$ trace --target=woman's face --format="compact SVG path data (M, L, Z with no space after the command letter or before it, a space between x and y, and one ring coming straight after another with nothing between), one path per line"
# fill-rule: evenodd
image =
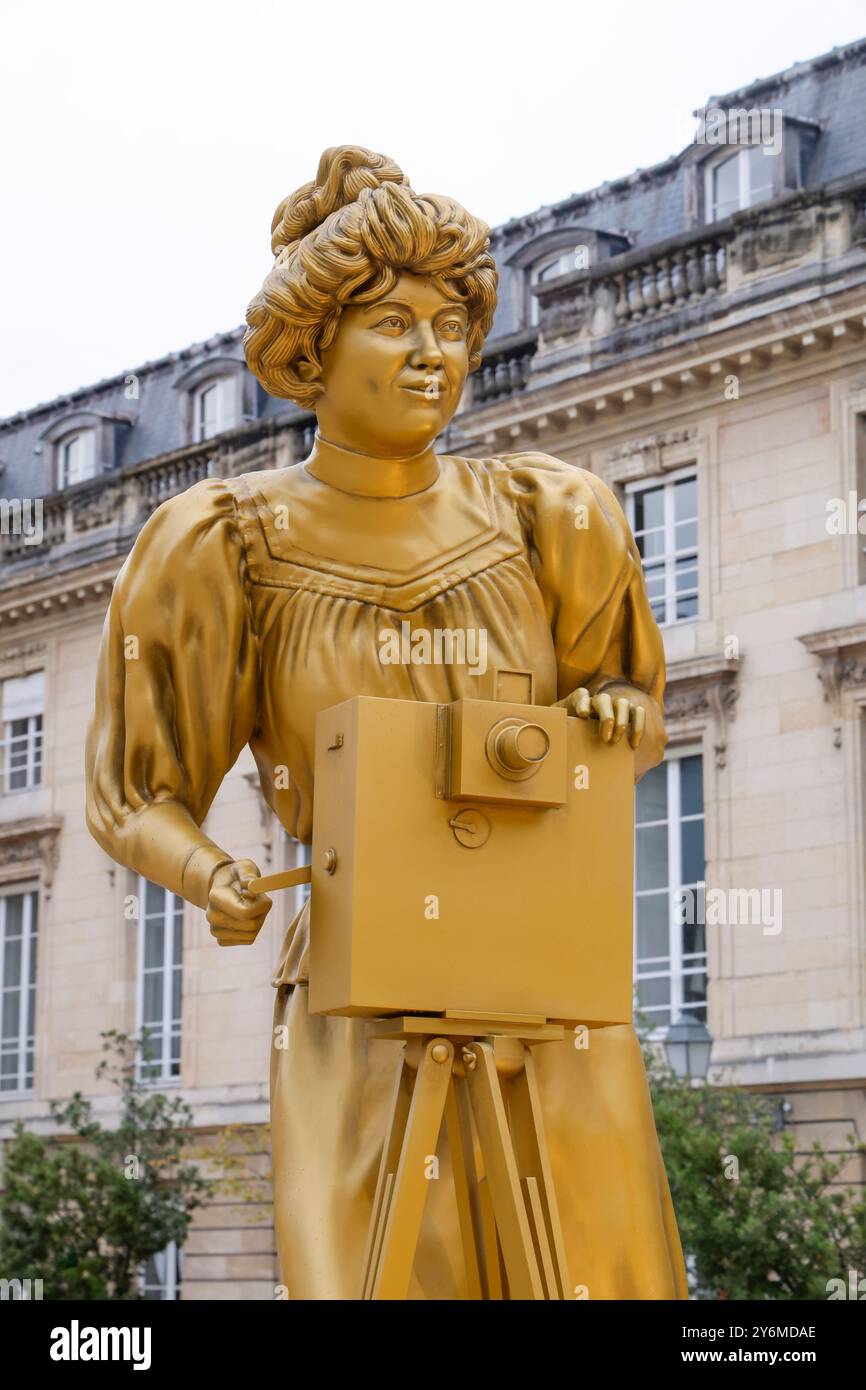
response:
M400 457L420 452L438 436L457 408L468 370L468 314L464 304L445 298L429 278L403 271L393 291L371 304L347 306L342 312L335 342L323 355L320 380L324 389L315 406L320 432L330 442L384 457Z

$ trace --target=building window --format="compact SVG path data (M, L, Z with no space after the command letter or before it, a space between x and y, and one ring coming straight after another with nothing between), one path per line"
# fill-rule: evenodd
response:
M146 1300L180 1300L181 1272L180 1252L175 1242L171 1242L164 1250L150 1257L145 1263L140 1273L140 1288L142 1297Z
M640 1024L652 1027L667 1025L684 1017L706 1018L706 947L702 888L705 874L702 756L686 751L672 756L645 775L636 788L635 877L635 957L637 1004ZM682 890L691 889L694 911L683 912Z
M94 476L96 472L96 451L95 447L96 433L92 428L72 435L61 441L58 446L58 488L62 489Z
M723 159L712 163L706 170L705 198L706 220L710 222L723 219L742 209L748 208L773 197L774 189L774 157L765 153L762 145L754 145L738 149Z
M2 792L7 793L32 789L42 782L44 673L40 671L21 678L12 678L2 683Z
M0 894L0 1093L24 1093L33 1090L37 943L37 892Z
M139 970L138 1015L139 1029L147 1034L145 1048L139 1062L139 1078L155 1084L180 1078L181 1059L182 950L183 900L169 891L142 878L139 891L143 910L139 925Z
M201 442L232 428L239 424L238 411L239 383L235 377L219 377L206 382L193 395L193 434L195 442Z
M538 299L531 291L532 287L567 274L575 269L575 255L573 247L569 249L549 254L538 261L530 270L530 291L529 320L531 325L538 325L540 310Z
M697 478L694 472L673 475L670 481L630 484L626 493L626 512L642 561L652 611L661 626L698 617L698 551Z

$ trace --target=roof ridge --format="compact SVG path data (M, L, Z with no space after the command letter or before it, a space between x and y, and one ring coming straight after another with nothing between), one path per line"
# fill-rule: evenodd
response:
M704 106L696 108L692 114L696 117L714 104L723 104L743 97L747 94L800 79L812 71L826 69L861 53L866 55L866 38L839 45L811 59L796 63L769 76L757 79L730 92L710 96ZM574 192L555 202L538 206L521 215L514 216L492 228L492 237L494 241L512 229L526 225L531 219L564 210L572 203L595 202L614 189L656 176L668 166L678 163L682 155L680 151L644 168L638 168L629 173L580 192Z
M19 425L23 422L40 414L53 411L62 405L72 405L83 398L87 398L97 392L121 385L131 376L140 376L175 362L183 361L193 355L237 341L246 332L246 324L218 333L135 366L128 366L111 375L83 385L0 419L0 430Z

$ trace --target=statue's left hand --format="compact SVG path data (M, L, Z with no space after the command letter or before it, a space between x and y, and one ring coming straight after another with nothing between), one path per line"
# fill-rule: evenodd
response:
M630 746L635 749L639 746L646 726L646 710L643 704L620 695L601 692L593 697L587 688L580 687L556 703L571 715L584 719L598 717L602 742L617 744L627 733Z
M265 894L252 894L248 888L249 881L259 876L259 869L253 861L245 859L221 865L216 869L210 884L207 914L212 934L221 946L252 944L256 937L272 905L271 899Z

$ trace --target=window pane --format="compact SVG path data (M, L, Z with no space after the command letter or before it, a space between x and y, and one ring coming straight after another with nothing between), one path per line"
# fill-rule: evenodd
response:
M716 165L712 172L713 204L712 215L717 219L727 217L739 208L739 151Z
M634 494L634 501L635 531L644 531L662 527L664 522L664 487L659 487L642 490Z
M637 995L637 1006L639 1011L647 1011L649 1025L667 1025L670 1021L670 983L669 976L638 980Z
M697 546L698 533L696 521L686 521L675 524L674 533L674 546L676 551L695 550Z
M165 896L166 890L160 886L147 881L145 892L145 915L150 916L157 916L162 917L165 911Z
M174 966L180 966L182 959L183 921L183 904L181 899L174 898L175 908L173 922L173 962Z
M703 814L704 808L703 795L702 758L699 754L679 759L682 815Z
M20 981L22 960L22 950L23 940L21 936L11 937L7 935L4 946L3 965L3 979L6 987L18 985Z
M773 173L775 157L764 153L763 149L758 146L753 146L747 151L749 195L749 206L773 196Z
M674 486L674 516L675 522L695 519L697 515L697 481L695 476L678 482Z
M681 829L682 885L693 885L703 880L705 868L704 851L704 834L703 819L682 822Z
M682 929L683 934L682 951L684 956L688 956L705 953L706 949L705 930L704 924L696 922L692 924L686 923Z
M637 534L636 539L639 553L645 560L650 561L664 555L665 549L665 535L662 527Z
M144 984L142 1017L145 1024L150 1024L161 1021L162 1017L163 974L161 971L145 974Z
M704 971L692 973L683 974L683 1000L685 1005L705 1002L707 993L706 976Z
M165 945L164 940L165 931L163 922L158 921L146 921L144 925L145 938L144 961L145 969L163 966Z
M636 787L636 818L639 823L662 820L667 817L667 766L662 764L649 771Z
M668 882L668 860L667 827L663 825L655 827L638 829L636 836L637 845L636 862L636 887L641 890L666 887Z
M2 1000L2 1036L4 1040L17 1038L20 1027L20 989L4 989Z
M648 596L652 600L659 600L664 597L665 587L665 573L662 567L651 566L646 570L645 578Z
M5 898L5 937L20 936L23 931L23 919L24 895L18 894Z
M656 959L667 961L669 957L669 905L668 892L664 892L647 895L640 895L637 899L636 913L637 917L637 955L639 960Z

